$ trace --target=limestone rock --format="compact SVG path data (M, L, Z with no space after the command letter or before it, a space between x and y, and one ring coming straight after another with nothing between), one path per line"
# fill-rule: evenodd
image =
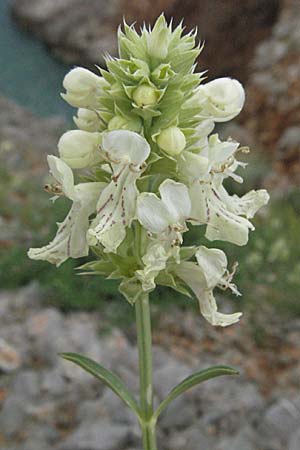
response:
M8 373L16 371L20 366L21 364L21 356L16 348L7 343L4 339L0 339L0 372Z

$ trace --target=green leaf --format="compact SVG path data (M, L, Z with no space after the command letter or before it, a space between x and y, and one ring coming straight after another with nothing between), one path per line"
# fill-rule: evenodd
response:
M157 419L161 413L173 400L186 391L191 388L205 381L219 376L228 375L236 375L240 372L228 366L214 366L191 375L186 378L175 387L171 391L158 407L154 414L155 419Z
M87 372L103 382L122 400L123 400L126 405L130 407L133 412L140 418L141 414L140 409L136 401L130 392L119 377L99 364L89 358L79 354L73 353L61 353L60 356L64 359L72 362L79 366Z

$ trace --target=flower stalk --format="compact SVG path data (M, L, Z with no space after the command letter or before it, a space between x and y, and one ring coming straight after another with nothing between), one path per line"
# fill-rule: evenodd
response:
M153 418L153 391L152 368L152 347L151 324L149 298L148 294L144 294L136 301L135 305L137 332L137 336L139 360L140 388L141 427L144 450L157 450L156 437L156 422Z

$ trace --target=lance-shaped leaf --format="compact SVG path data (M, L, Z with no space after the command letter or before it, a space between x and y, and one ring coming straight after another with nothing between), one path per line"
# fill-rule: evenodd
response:
M125 130L117 130L104 134L102 144L104 154L111 164L113 172L112 178L109 184L103 191L99 199L97 206L97 215L92 224L88 234L89 243L94 246L98 241L104 246L105 251L115 253L118 247L125 237L126 233L126 227L130 225L135 216L137 195L136 181L140 176L143 170L143 164L150 154L150 147L146 140L141 136L134 132Z
M227 375L236 375L240 372L228 366L215 366L204 370L200 371L189 376L172 389L165 399L161 403L158 407L154 414L154 418L157 419L159 416L168 405L180 395L188 390L193 387L207 380L217 377Z
M128 389L119 377L110 371L91 359L82 355L74 353L61 353L60 356L64 359L73 362L87 372L107 385L126 405L130 407L133 412L140 418L140 409L136 401Z

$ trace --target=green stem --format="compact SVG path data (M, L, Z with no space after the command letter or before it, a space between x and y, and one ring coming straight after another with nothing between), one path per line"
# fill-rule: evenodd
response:
M140 386L140 399L142 415L141 425L144 450L157 450L155 427L156 423L153 419L153 395L152 372L152 348L151 325L149 299L148 294L143 294L136 302L135 307L136 311L137 335L139 358Z

